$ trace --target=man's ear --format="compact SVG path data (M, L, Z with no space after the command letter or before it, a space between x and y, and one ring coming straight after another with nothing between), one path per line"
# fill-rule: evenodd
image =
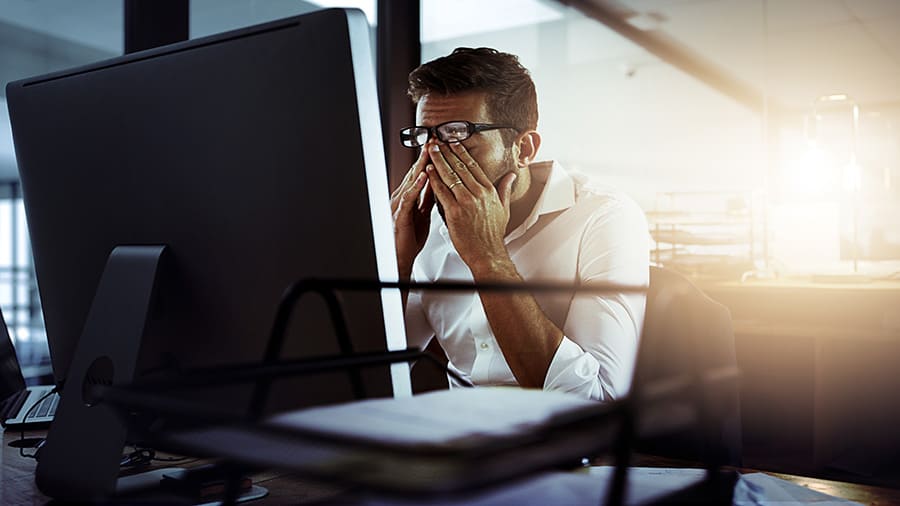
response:
M541 143L541 136L536 130L529 130L519 135L516 141L518 147L516 164L520 167L525 167L535 160Z

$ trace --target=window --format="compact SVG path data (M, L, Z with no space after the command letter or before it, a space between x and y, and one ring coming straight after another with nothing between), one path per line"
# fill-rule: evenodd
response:
M375 0L321 0L307 1L285 0L192 0L190 7L190 37L195 38L287 17L332 7L349 7L361 9L366 15L370 25L375 25L375 13L376 7Z
M740 250L751 257L718 274L734 279L750 269L796 273L823 270L845 272L866 268L877 274L898 271L900 252L900 194L897 188L900 160L896 80L900 74L900 45L891 28L900 14L900 7L891 3L834 2L822 5L804 2L679 2L651 0L618 1L618 9L606 13L617 21L603 23L574 8L549 0L456 1L422 0L422 61L447 54L459 46L488 46L516 54L531 71L538 90L543 156L625 190L642 205L651 221L676 219L678 226L711 212L707 231L683 228L664 245L688 260L702 243L742 241ZM724 256L708 244L697 265ZM713 223L738 221L731 231Z
M0 94L5 94L5 84L11 81L77 66L119 55L123 50L123 2L73 2L64 1L38 2L23 0L4 1L0 17ZM0 305L9 327L24 374L29 379L50 374L48 350L32 262L24 209L18 177L5 95L0 96Z

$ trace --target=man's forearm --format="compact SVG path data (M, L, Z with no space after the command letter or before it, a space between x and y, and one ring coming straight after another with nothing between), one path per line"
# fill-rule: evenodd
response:
M411 265L407 266L402 263L398 261L398 281L403 282L409 282L411 279L411 272L412 270ZM406 309L409 293L409 289L401 289L401 299L402 307L405 314Z
M542 388L551 362L562 340L563 333L553 322L548 319L533 296L527 292L506 293L493 291L481 291L479 293L486 316L496 339L511 370L520 386L528 388ZM509 258L486 261L476 266L470 266L476 283L496 282L509 283L520 283L524 281Z

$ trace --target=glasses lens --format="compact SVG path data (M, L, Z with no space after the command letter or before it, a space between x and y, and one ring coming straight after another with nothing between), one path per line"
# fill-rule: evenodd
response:
M437 129L438 136L440 140L447 143L456 142L461 142L469 137L469 128L467 123L463 122L449 122L438 126Z
M423 145L427 142L428 136L428 131L426 128L416 127L410 127L401 130L400 135L402 144L407 147L418 147Z

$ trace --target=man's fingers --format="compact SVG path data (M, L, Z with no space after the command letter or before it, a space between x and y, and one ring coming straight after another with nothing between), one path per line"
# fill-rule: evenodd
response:
M490 186L493 184L475 159L471 155L465 147L462 142L458 142L450 144L453 153L465 167L468 173L472 175L473 179L485 186Z
M447 189L452 190L457 187L463 185L465 182L457 172L453 169L437 144L431 146L431 159L436 172L441 181Z
M408 190L412 180L412 176L415 166L414 166L405 174L403 179L397 187L395 188L390 197L392 201L396 199L401 196L404 192Z
M391 195L392 200L397 197L402 193L406 191L412 184L414 184L419 174L424 173L424 168L429 157L425 149L422 152L404 176L403 180L401 182Z
M426 168L429 183L435 198L439 202L446 208L451 201L455 201L455 198L452 192L446 183L445 184L438 173L438 169L432 164L428 164Z
M399 214L411 213L417 206L419 200L419 196L425 184L427 178L425 172L420 172L411 186L404 191L400 196L397 212Z
M435 197L431 185L426 185L419 205L419 212L423 214L430 215L432 209L435 203Z
M392 213L397 212L404 194L416 188L416 196L425 185L424 181L419 181L418 178L425 175L424 167L428 158L427 154L424 149L405 176L403 180L390 196L390 205Z
M452 148L448 146L441 147L441 153L445 159L459 178L473 194L474 194L480 183L473 175L464 161L459 158L454 152ZM451 146L460 143L454 143L449 146Z

